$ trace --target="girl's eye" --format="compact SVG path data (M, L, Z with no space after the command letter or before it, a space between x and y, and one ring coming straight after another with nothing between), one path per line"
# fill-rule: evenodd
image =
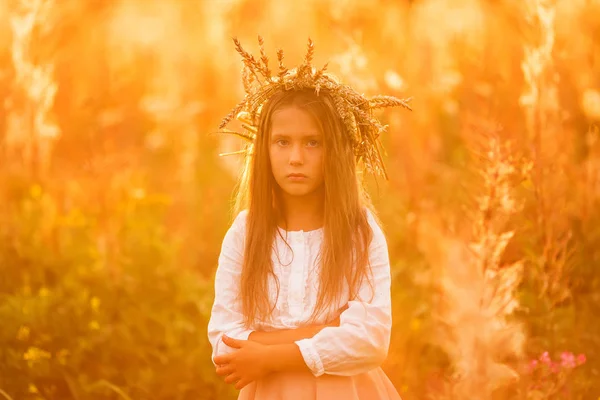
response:
M319 144L320 143L316 140L311 140L308 142L308 146L311 147L317 147Z
M286 146L288 145L288 141L284 139L280 139L275 142L281 146Z

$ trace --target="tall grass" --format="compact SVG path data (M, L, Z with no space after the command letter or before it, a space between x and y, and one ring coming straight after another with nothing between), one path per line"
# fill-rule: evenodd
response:
M269 55L284 47L288 66L300 63L308 35L316 42L316 61L368 95L382 94L414 98L412 114L388 111L377 114L389 128L383 135L390 181L368 182L387 235L392 264L394 316L391 350L384 367L405 400L432 398L547 398L586 399L599 394L600 324L594 316L600 311L600 132L600 3L586 0L512 1L457 0L381 1L169 1L119 0L96 2L42 0L13 0L0 3L0 316L0 397L19 399L202 398L236 398L213 372L205 330L212 294L212 278L221 241L231 217L231 197L240 165L236 157L220 158L216 154L240 149L237 141L213 135L221 118L243 95L239 61L229 37L250 43L263 34ZM585 355L587 361L574 369L543 363L571 353ZM539 363L548 370L524 368Z
M446 382L437 393L432 393L431 398L461 399L466 398L491 399L497 391L515 383L519 379L518 365L523 353L525 334L522 324L510 318L519 305L516 291L522 279L523 260L505 262L504 253L515 232L510 223L521 209L515 194L515 186L526 167L511 156L510 149L494 131L481 133L479 145L473 149L479 178L473 186L473 205L467 213L468 218L451 228L430 216L423 215L420 230L424 251L437 270L439 300L435 312L439 327L436 339L449 355L452 367Z
M12 37L11 52L13 68L15 72L14 81L15 88L9 101L5 145L12 161L21 160L35 177L47 172L50 164L52 145L61 131L52 116L52 110L57 87L54 77L54 66L51 58L45 57L40 39L54 23L51 12L56 5L53 0L19 0L9 18Z

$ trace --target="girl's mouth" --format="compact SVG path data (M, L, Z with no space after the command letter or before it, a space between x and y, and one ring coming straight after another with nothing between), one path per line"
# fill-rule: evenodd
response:
M290 180L295 182L299 182L303 181L307 179L307 176L303 174L290 174L286 177Z

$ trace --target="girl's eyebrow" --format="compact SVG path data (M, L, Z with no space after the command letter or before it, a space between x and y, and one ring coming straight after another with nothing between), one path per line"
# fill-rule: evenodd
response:
M320 132L316 132L308 131L310 132L305 132L303 135L301 132L303 138L319 138L323 136ZM273 133L271 137L274 139L275 138L283 138L287 139L290 138L290 135L286 133Z

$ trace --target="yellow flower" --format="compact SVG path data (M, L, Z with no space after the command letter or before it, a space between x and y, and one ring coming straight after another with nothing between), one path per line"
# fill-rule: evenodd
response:
M28 389L29 393L39 393L38 389L37 388L34 384L29 384Z
M49 289L48 289L44 287L41 287L38 293L40 297L45 298L43 297L48 297L50 293Z
M29 338L30 332L30 328L26 326L21 326L18 331L17 334L17 340L24 341L25 341Z
M99 298L94 296L94 297L91 298L90 303L92 310L96 312L100 309L99 308L101 302Z
M25 352L22 358L28 362L29 367L32 367L34 363L43 360L51 358L51 354L46 351L36 347L29 347L26 353Z
M98 322L94 320L88 324L89 329L94 330L99 330L100 328L100 326Z

